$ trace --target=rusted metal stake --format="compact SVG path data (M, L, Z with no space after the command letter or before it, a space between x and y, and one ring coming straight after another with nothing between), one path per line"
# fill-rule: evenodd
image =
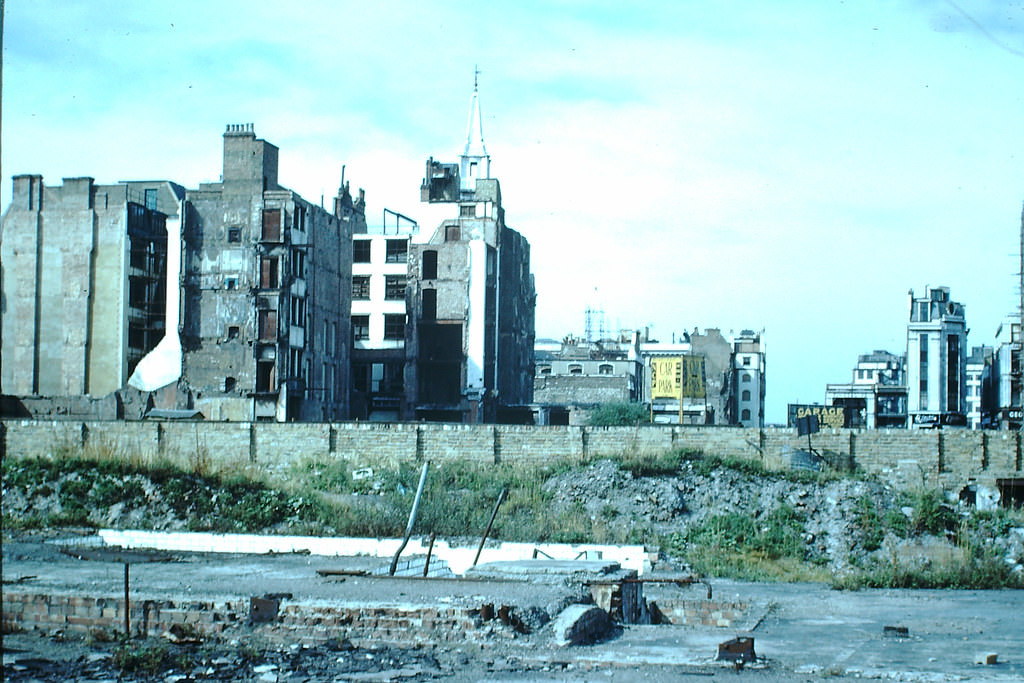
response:
M130 631L130 618L129 595L129 563L125 561L124 566L124 623L125 641L130 640L131 636Z
M432 554L432 550L436 536L436 532L431 532L429 539L428 549L424 566L423 573L423 578L428 576L429 567Z
M425 461L423 466L419 483L403 540L400 546L393 557L389 570L389 575L394 576L396 570L399 557L406 546L412 533L421 497L426 481L429 465L429 461Z
M472 566L476 566L483 548L486 540L490 532L499 508L506 496L508 491L506 487L500 493L491 515L488 523L480 543Z

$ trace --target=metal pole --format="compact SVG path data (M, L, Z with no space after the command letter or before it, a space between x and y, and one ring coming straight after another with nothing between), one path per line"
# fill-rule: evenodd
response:
M490 532L499 508L506 496L508 491L506 487L500 493L491 515L488 523L480 543L472 566L476 566L483 548L486 540Z
M432 550L436 536L436 532L431 532L429 539L428 549L423 571L423 578L428 576L430 562L432 554Z
M129 594L129 563L125 561L124 566L124 627L125 639L126 641L130 640L130 617Z
M393 576L396 570L399 557L406 546L411 535L415 521L421 497L426 480L429 466L429 461L425 461L423 466L413 505L403 540L392 560L389 571L389 575Z

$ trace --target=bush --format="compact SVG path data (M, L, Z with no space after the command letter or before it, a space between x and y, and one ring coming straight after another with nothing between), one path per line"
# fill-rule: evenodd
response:
M591 413L588 422L589 426L631 426L650 422L650 411L643 404L623 402L602 404Z

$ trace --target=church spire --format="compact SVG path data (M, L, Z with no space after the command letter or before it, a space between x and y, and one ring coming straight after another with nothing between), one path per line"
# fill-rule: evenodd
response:
M461 176L463 189L474 190L476 178L490 178L490 159L485 146L482 129L482 119L478 91L478 77L480 73L479 69L474 68L474 87L471 100L465 147L461 159Z

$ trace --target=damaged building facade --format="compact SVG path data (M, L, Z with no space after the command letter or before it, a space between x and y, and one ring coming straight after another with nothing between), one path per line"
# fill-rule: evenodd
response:
M346 186L340 187L333 214L278 184L278 147L255 137L252 124L230 125L224 135L223 180L188 191L182 279L184 372L192 404L211 420L330 420L348 417L349 323L351 300L351 238L353 230L366 229L363 196L353 201Z
M168 180L97 185L92 178L65 179L61 187L46 187L38 175L15 176L12 204L4 215L0 244L3 302L1 307L3 415L140 418L151 408L184 409L212 420L337 420L349 416L352 231L365 230L363 195L354 200L343 184L330 213L278 183L278 147L256 137L251 124L229 125L223 137L222 180L189 191Z
M442 163L429 158L421 190L421 202L456 204L459 216L442 222L426 244L411 244L409 258L408 316L405 334L406 365L405 370L406 418L470 423L487 422L532 422L531 404L533 398L535 285L530 268L530 245L523 236L506 225L499 183L490 173L490 158L484 145L478 94L474 87L465 149L458 163Z
M99 185L91 177L65 178L60 186L46 186L40 175L18 175L13 178L12 202L5 213L0 234L0 329L2 336L0 392L6 395L4 414L74 415L80 408L89 415L88 403L61 401L63 397L107 397L125 385L142 359L155 348L165 335L168 264L168 234L179 232L184 188L170 181L146 181ZM109 417L117 417L118 404L112 399L99 408ZM50 407L36 410L25 406L45 404Z

